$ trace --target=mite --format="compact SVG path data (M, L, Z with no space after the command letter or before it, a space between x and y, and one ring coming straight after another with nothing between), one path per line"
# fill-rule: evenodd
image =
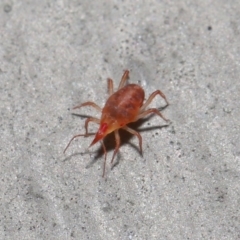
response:
M93 122L100 125L98 130L92 142L89 147L93 146L93 145L99 141L101 141L103 148L105 158L104 162L103 173L104 178L105 173L107 153L105 145L103 140L105 136L113 132L115 137L116 142L116 146L112 157L111 164L112 164L120 146L120 140L119 129L123 129L134 135L138 137L139 143L139 148L142 155L142 137L138 132L127 126L127 124L134 122L144 117L149 114L154 113L156 114L166 121L170 121L164 117L158 109L154 108L147 108L152 101L156 95L160 95L165 101L167 107L169 104L164 94L159 90L154 91L144 103L145 94L143 88L136 84L125 84L129 76L129 71L126 69L121 79L120 83L116 92L113 91L113 80L109 78L108 81L108 89L109 97L106 102L105 106L102 108L95 103L90 101L81 104L73 108L74 109L80 108L84 106L88 106L92 107L101 112L101 117L100 119L93 117L87 118L85 122L85 134L79 134L72 137L65 149L64 154L68 148L73 140L78 137L82 136L87 137L93 134L88 132L88 126L89 122Z

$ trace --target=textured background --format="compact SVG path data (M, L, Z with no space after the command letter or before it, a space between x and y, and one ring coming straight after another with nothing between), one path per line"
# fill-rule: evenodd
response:
M0 168L0 239L157 239L240 239L240 100L240 1L209 1L205 0L191 1L136 1L83 1L51 0L33 1L2 0L0 4L0 117L1 121ZM123 134L121 148L116 160L118 164L111 170L110 162L114 140L109 137L108 146L107 178L102 178L103 157L99 143L87 151L92 138L80 138L73 142L64 156L63 150L73 134L84 133L84 117L72 115L72 107L85 101L92 100L103 106L107 96L107 77L112 77L116 87L124 69L131 69L130 82L142 84L147 96L156 89L161 89L166 95L171 105L161 112L173 122L167 128L161 118L154 116L134 126L142 132L144 157L138 153L138 138ZM84 115L100 116L94 109L84 108L74 112ZM157 96L150 106L163 107L165 102ZM91 123L90 130L95 131L97 126Z

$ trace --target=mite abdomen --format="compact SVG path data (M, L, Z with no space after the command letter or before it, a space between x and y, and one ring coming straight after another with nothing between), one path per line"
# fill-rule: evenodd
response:
M129 84L119 90L110 96L105 105L102 112L103 114L107 114L110 118L114 118L118 121L123 122L126 124L133 121L138 114L139 110L141 107L143 103L144 99L144 90L139 86L135 84Z

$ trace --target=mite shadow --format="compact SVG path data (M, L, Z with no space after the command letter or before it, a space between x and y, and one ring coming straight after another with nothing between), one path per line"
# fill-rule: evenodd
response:
M136 151L141 155L139 147L139 142L137 137L126 131L120 128L119 133L121 142L119 150L111 167L111 169L112 169L118 165L120 161L121 157L121 146L125 145L126 144L130 144L132 148ZM127 127L128 126L141 134L141 132L158 130L167 127L172 123L170 122L166 124L141 128L139 127L152 118L155 117L160 118L155 114L150 114L150 115L133 123L128 124ZM68 161L69 160L73 157L81 155L82 156L86 154L95 154L91 161L87 164L86 168L89 168L96 162L100 159L104 158L104 153L102 145L98 144L100 145L96 151L92 151L88 149L87 150L83 152L79 152L72 154L64 159L64 161ZM107 154L107 160L105 161L111 161L112 157L112 155L116 145L115 140L114 134L112 133L108 135L103 140L106 148ZM89 145L93 138L95 134L96 133L92 133L91 136L87 137L82 137L82 141L83 141L90 138ZM81 117L82 118L87 118L91 116L87 115L79 114L72 113L73 116ZM157 109L160 111L164 110L164 109L168 106L165 106ZM131 138L135 138L134 143L130 142ZM112 154L108 154L108 152L111 152ZM142 140L144 143L144 138ZM144 153L144 148L143 151Z

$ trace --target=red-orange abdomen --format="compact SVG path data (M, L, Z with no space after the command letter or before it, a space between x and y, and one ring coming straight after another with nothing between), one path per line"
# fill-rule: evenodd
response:
M129 84L119 90L111 95L107 101L102 111L101 123L106 122L107 122L110 128L111 128L110 124L114 125L118 124L118 127L114 127L113 131L114 130L127 124L134 121L139 113L140 108L143 104L144 98L144 92L142 88L138 85L134 84Z

